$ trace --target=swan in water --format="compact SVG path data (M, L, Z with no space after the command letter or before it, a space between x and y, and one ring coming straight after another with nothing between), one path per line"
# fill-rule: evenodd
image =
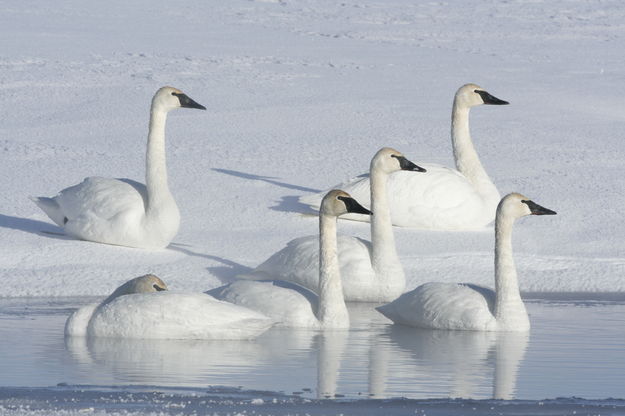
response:
M464 230L481 228L493 221L500 194L483 167L471 139L469 125L469 112L471 108L482 104L503 105L509 103L493 96L476 84L466 84L456 92L453 104L451 130L453 153L457 170L434 164L419 164L429 171L427 175L412 175L407 172L395 172L389 179L390 204L393 224L399 226L438 230ZM347 191L368 207L370 177L362 175L336 186ZM300 196L300 202L317 210L322 193ZM349 215L344 218L361 221L369 221L369 217L360 215Z
M349 328L349 315L344 301L337 249L337 217L343 214L353 212L370 215L372 213L363 207L346 193L339 190L331 190L322 201L319 216L319 227L320 233L318 240L320 254L318 268L319 296L300 286L285 281L260 281L240 280L212 290L207 293L217 298L258 311L276 320L278 326L297 327L317 329L342 329Z
M553 215L557 213L535 203L528 198L517 193L511 193L503 198L497 208L495 231L495 291L475 285L433 282L424 284L411 291L404 294L394 301L376 309L395 323L424 328L459 330L498 331L527 331L530 327L529 319L520 294L516 270L512 254L512 229L514 221L518 218L529 215Z
M396 250L388 203L387 181L390 174L397 171L406 170L408 174L419 176L414 172L425 172L425 170L411 162L396 150L389 148L381 148L373 158L370 165L372 184L370 188L372 205L370 209L374 212L371 223L371 243L351 236L342 236L338 238L339 258L345 301L380 302L388 302L398 297L405 289L405 275ZM285 248L273 255L251 272L240 277L250 279L265 279L273 277L296 283L313 291L317 291L318 283L318 257L317 236L308 236L290 241Z
M156 276L149 274L130 280L121 286L102 302L84 306L70 315L65 326L65 336L78 336L147 339L247 339L256 337L267 330L274 324L273 320L259 313L243 307L220 301L203 293L194 294L170 292L164 282Z
M80 239L109 244L142 248L165 248L178 232L180 217L178 207L168 188L165 154L165 127L167 114L170 110L181 107L186 108L206 109L179 90L171 87L161 87L152 98L146 160L146 185L127 179L119 179L96 177L88 177L81 183L63 190L55 197L35 197L31 198L54 222L64 229L67 234Z

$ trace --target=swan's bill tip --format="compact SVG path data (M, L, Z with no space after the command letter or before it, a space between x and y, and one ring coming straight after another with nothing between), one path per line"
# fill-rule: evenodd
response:
M189 97L185 94L181 92L180 93L176 92L172 92L172 95L176 96L178 99L182 108L192 108L197 109L206 110L206 107L198 103Z
M486 91L484 90L477 89L473 91L480 95L484 103L484 104L491 105L507 105L510 103L509 102L498 98L492 95Z
M522 200L521 202L526 204L529 208L531 213L531 215L555 215L558 214L554 211L542 206L537 204L531 200Z

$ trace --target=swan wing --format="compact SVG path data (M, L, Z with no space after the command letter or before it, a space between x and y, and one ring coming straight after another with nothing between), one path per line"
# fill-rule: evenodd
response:
M430 229L466 229L482 227L493 220L497 202L485 201L466 177L456 170L435 164L418 164L428 170L425 174L403 171L394 172L389 176L388 189L393 225ZM368 175L362 175L332 188L345 190L363 205L370 208L370 183ZM318 210L321 200L327 191L300 197L299 202ZM369 216L357 214L346 214L342 218L361 221L369 221Z
M298 284L314 292L318 291L319 273L319 235L298 238L290 241L287 246L273 255L251 272L239 277L256 280L277 279ZM344 295L346 301L359 301L370 292L377 292L377 281L371 266L370 254L371 246L370 242L355 237L338 235L338 250L339 264Z
M145 185L131 180L96 177L89 177L79 184L62 190L55 199L68 222L88 218L92 220L99 219L109 221L121 213L128 212L134 212L145 213L147 194Z
M495 294L492 290L472 285L433 282L422 285L411 291L404 294L394 301L376 309L395 323L424 328L466 330L495 330L496 322L492 312Z
M263 314L275 320L279 326L292 327L316 328L320 325L315 314L317 310L318 300L317 296L309 290L293 283L281 281L261 281L239 280L229 284L209 291L206 293L221 300L245 307Z
M205 294L192 294L168 292L124 295L107 304L98 307L90 321L87 330L88 336L126 338L165 339L246 339L255 337L270 328L274 322L264 315L246 308L218 300Z

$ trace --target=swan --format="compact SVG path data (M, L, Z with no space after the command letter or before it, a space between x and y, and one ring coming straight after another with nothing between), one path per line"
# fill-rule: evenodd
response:
M320 233L318 240L320 256L318 270L319 296L300 286L288 282L278 281L261 281L239 280L232 283L212 290L207 293L219 299L237 304L260 312L278 321L277 326L309 328L314 329L342 329L349 328L349 315L344 301L337 249L337 217L350 211L370 215L370 211L363 207L347 193L339 190L331 190L322 201L319 216L319 227Z
M404 294L391 303L378 307L377 310L395 323L417 327L437 329L488 331L528 331L530 327L529 319L520 294L516 271L512 254L512 229L514 221L518 218L529 215L553 215L557 213L535 203L528 198L518 193L512 193L505 196L500 202L497 208L495 231L495 291L475 285L433 282L424 284L411 291Z
M411 227L436 230L465 230L481 228L493 221L500 194L482 166L470 136L469 123L469 112L471 108L482 104L503 105L509 103L493 96L476 84L466 84L456 92L453 104L451 130L453 153L457 170L434 164L419 164L428 170L428 175L412 175L407 172L394 172L389 181L389 189L392 223L397 226ZM362 175L336 186L345 190L368 206L369 186L370 180L368 176ZM321 193L301 196L299 202L317 210ZM350 215L344 218L361 221L369 221L368 216Z
M165 283L155 275L149 274L132 279L121 286L102 302L83 306L70 315L66 322L64 334L68 337L101 337L147 339L247 339L256 337L267 330L274 324L273 320L259 313L243 307L220 301L203 293L178 293L168 291Z
M339 258L345 301L388 302L398 297L404 290L406 282L403 269L396 251L388 203L387 181L390 173L405 169L410 174L426 170L407 160L403 154L392 148L381 148L371 160L370 169L373 186L370 188L372 204L371 208L374 213L371 223L371 242L348 236L341 236L338 240ZM318 248L316 244L317 236L308 236L290 241L285 248L273 255L251 272L240 277L254 280L274 277L299 284L313 291L317 291L318 283Z
M79 239L109 244L141 248L165 248L178 232L180 217L178 207L168 188L165 155L165 127L167 114L170 110L180 107L187 108L206 109L179 90L171 87L161 87L152 98L146 160L146 185L127 179L119 179L96 177L86 177L82 183L62 190L56 197L35 197L31 198L47 215L69 235Z

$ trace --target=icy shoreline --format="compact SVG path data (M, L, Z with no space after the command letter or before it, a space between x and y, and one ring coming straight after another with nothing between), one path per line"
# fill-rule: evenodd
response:
M86 414L127 415L240 415L248 414L261 415L360 415L364 416L385 414L390 415L411 414L444 415L455 414L510 415L526 414L539 415L589 414L625 415L625 401L617 399L587 400L580 398L559 398L536 401L524 400L473 400L455 399L413 400L400 398L379 400L366 399L360 400L313 400L271 392L215 387L200 390L174 389L155 386L59 386L48 388L0 388L0 416L32 415L82 415Z

